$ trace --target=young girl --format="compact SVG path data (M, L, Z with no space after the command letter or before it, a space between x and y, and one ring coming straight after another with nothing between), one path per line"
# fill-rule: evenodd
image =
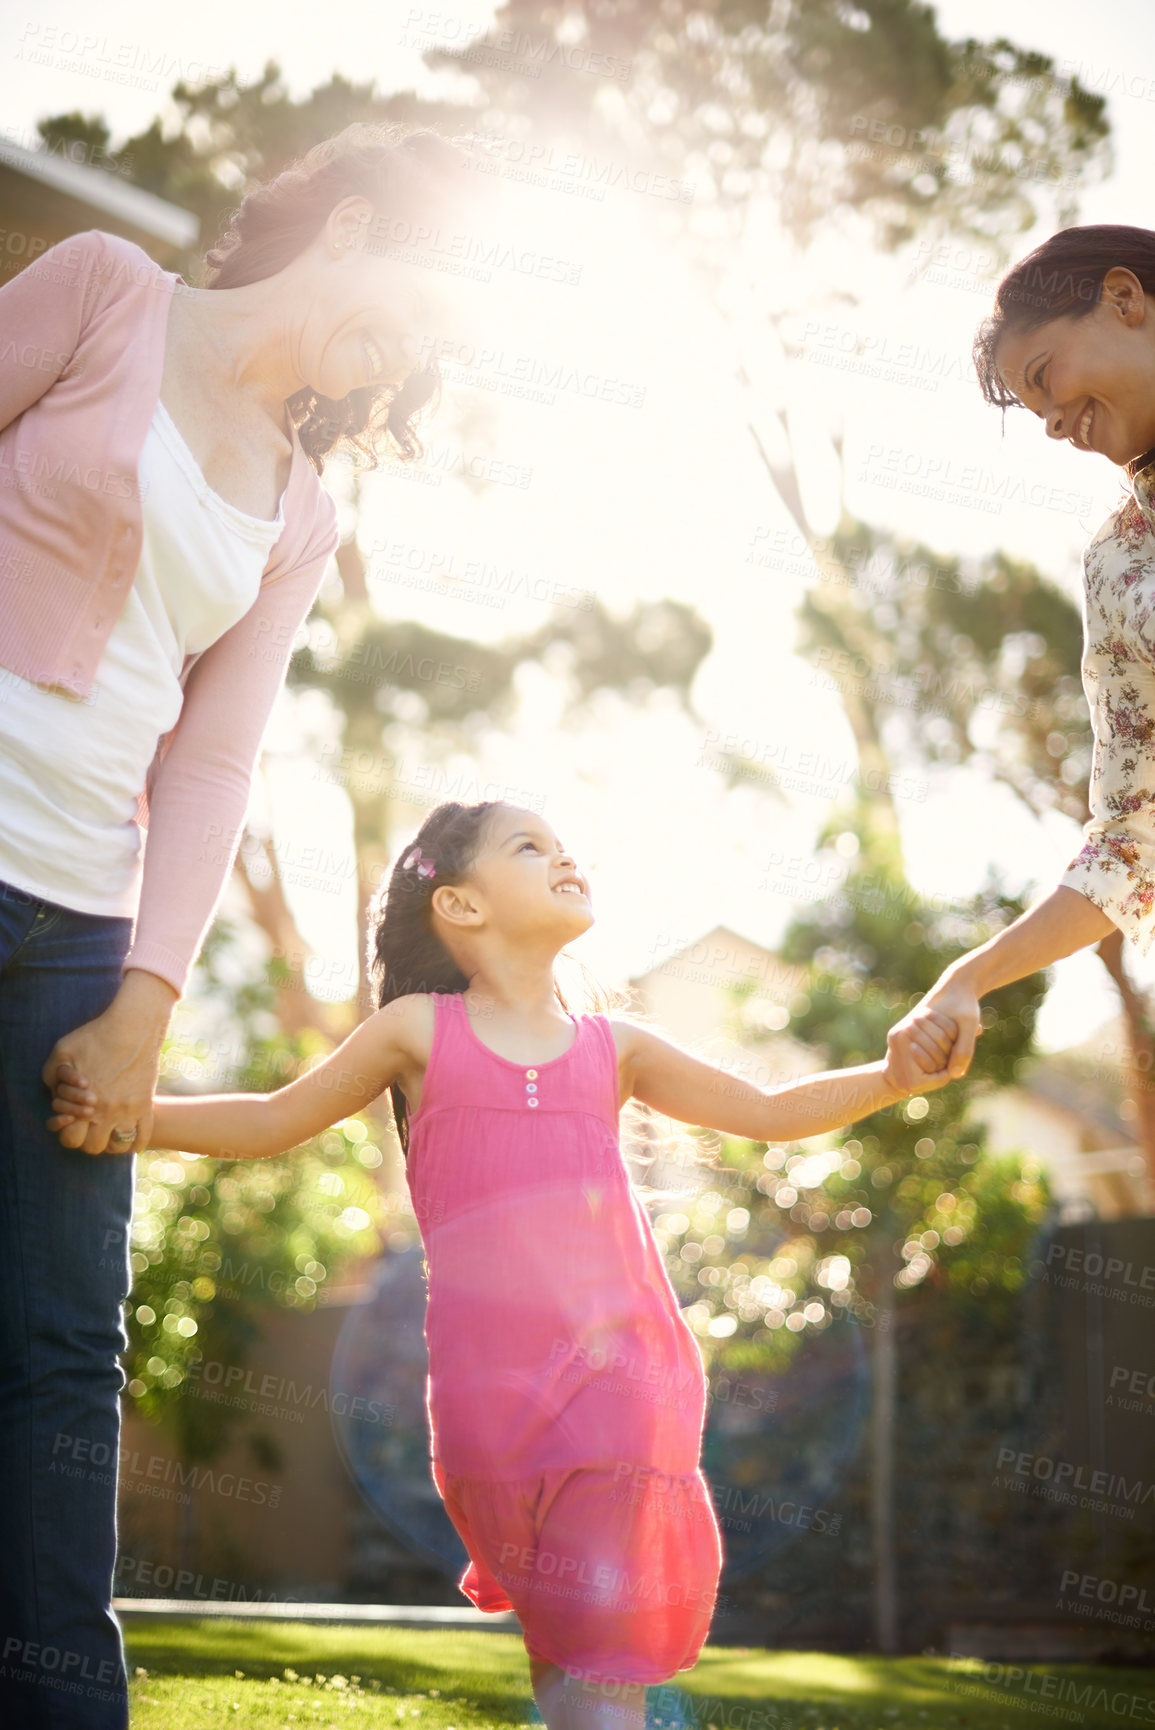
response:
M699 1461L707 1391L698 1345L682 1314L618 1146L618 1111L631 1096L676 1119L763 1142L815 1136L909 1096L882 1061L766 1092L686 1054L638 1025L597 1014L569 1015L554 980L554 958L593 921L587 882L541 816L500 803L435 808L396 866L376 917L373 963L378 1009L323 1064L275 1093L155 1100L154 1144L224 1158L276 1157L390 1091L428 1266L428 1401L433 1479L471 1558L459 1587L483 1611L517 1610L530 1660L534 1695L550 1728L644 1723L644 1689L694 1665L709 1628L722 1558L719 1531ZM54 1111L83 1112L83 1085L58 1086ZM940 1086L945 1076L919 1076L922 1088Z

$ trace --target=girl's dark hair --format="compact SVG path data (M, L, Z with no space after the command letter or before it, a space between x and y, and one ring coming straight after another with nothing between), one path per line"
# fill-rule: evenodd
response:
M357 122L319 144L267 183L254 188L231 215L222 237L204 256L202 287L228 289L264 280L287 266L316 238L334 207L349 195L364 195L378 215L426 217L440 202L463 196L472 162L463 149L434 133ZM324 458L336 448L358 454L374 469L385 447L407 461L421 453L413 422L435 397L441 380L434 355L399 385L365 386L336 401L305 387L286 401L302 446L318 474L323 472Z
M1107 224L1064 228L1039 246L1003 277L996 290L994 311L977 330L972 353L979 384L986 401L1005 410L1019 401L1002 381L994 359L997 347L1007 333L1031 331L1058 317L1081 318L1092 312L1101 299L1104 277L1115 266L1131 270L1147 294L1155 295L1155 232L1139 227ZM1130 478L1155 458L1154 447L1123 465Z
M444 884L458 884L465 878L478 852L486 823L500 802L492 801L468 806L451 801L431 810L414 840L403 851L394 866L386 888L378 895L370 910L369 966L374 1005L378 1009L404 995L434 993L457 994L468 990L469 982L435 931L430 903L435 889ZM403 1153L408 1153L408 1105L402 1089L394 1084L390 1089L393 1112ZM432 877L418 867L428 860L434 864Z

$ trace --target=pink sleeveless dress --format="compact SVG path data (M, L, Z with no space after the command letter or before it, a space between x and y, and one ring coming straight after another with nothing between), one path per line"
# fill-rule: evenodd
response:
M697 1342L684 1319L618 1146L618 1064L611 1026L601 1014L575 1019L575 1039L561 1058L522 1066L491 1052L476 1035L461 996L434 994L435 1032L419 1110L411 1119L407 1179L428 1263L428 1410L433 1478L471 1557L460 1588L483 1611L517 1610L530 1654L591 1678L654 1683L694 1664L709 1628L721 1563L720 1537L709 1490L699 1466L707 1389Z

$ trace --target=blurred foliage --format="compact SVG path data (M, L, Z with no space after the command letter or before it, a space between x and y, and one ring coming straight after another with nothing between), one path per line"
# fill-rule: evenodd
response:
M499 150L527 139L572 142L583 153L608 150L646 156L687 185L697 227L718 238L710 214L728 223L758 199L772 197L784 227L801 246L834 223L866 224L871 240L888 251L933 233L972 237L997 249L1048 214L1059 227L1076 220L1075 190L1109 167L1107 103L1058 71L1052 58L1004 39L951 41L940 34L933 8L916 0L727 0L704 10L685 0L623 6L584 0L563 9L543 9L539 0L511 0L498 11L490 36L510 46L483 53L436 42L436 15L430 15L427 63L467 74L447 99L377 91L375 79L357 82L338 74L295 101L275 58L248 84L233 69L200 85L176 82L169 99L180 120L175 129L158 117L112 152L104 118L69 111L37 123L46 148L74 139L101 149L101 160L142 188L196 213L204 250L249 185L277 174L308 148L354 121L431 126L451 135L469 131L496 138ZM192 252L177 267L191 281L199 256Z
M227 1402L262 1334L262 1316L281 1309L310 1310L350 1265L379 1252L394 1223L375 1174L383 1162L380 1128L367 1115L350 1117L280 1158L258 1161L215 1160L155 1149L139 1155L130 1242L132 1289L125 1316L130 1345L123 1356L129 1395L141 1416L165 1429L184 1463L208 1463L250 1413ZM162 1049L158 1090L170 1094L236 1091L272 1092L327 1055L335 1042L310 1027L290 1037L277 1026L275 968L242 953L233 916L219 913L206 939L196 971L195 1011L212 1038L196 1038L185 1016L175 1022Z
M846 519L835 536L813 548L820 581L808 591L800 609L801 647L823 681L839 691L863 755L905 771L966 766L1008 789L1033 817L1060 814L1081 825L1088 814L1093 735L1081 678L1083 627L1080 605L1029 563L996 551L965 560L907 543L890 532ZM1155 1169L1155 1095L1148 1080L1155 1065L1155 1029L1149 993L1130 976L1121 933L1113 933L1094 947L1117 991L1125 1035L1117 1047L1119 1079L1127 1091L1124 1114Z
M1086 817L1092 738L1080 672L1084 630L1079 605L1029 563L996 551L966 562L910 543L862 522L846 521L816 556L821 581L809 591L801 607L801 650L849 703L868 707L894 761L907 765L972 765L1010 788L1035 816L1055 809L1081 823Z
M100 115L86 116L77 109L37 122L37 132L41 141L40 148L46 152L102 167L110 171L124 172L124 165L110 150L111 132L106 120Z
M307 642L293 655L289 682L326 691L353 724L365 719L376 733L392 719L427 729L451 728L456 742L466 741L480 719L491 724L512 718L518 702L514 679L519 666L539 661L568 691L567 715L573 719L596 692L612 688L641 703L658 688L668 690L689 708L689 687L712 642L712 630L693 608L671 600L637 603L625 617L614 617L591 595L587 607L554 609L548 622L536 631L492 645L435 631L416 620L386 620L378 615L360 616L341 608L330 618L323 608L310 622Z
M490 645L436 631L416 620L385 620L362 605L319 606L289 667L291 686L323 692L338 713L339 748L319 747L323 773L345 791L352 807L360 902L360 1004L364 1013L371 1008L364 965L368 935L367 910L371 889L388 870L399 810L408 822L414 804L423 810L443 797L490 797L482 785L464 789L433 771L436 762L456 752L475 758L485 729L514 724L520 697L518 674L527 665L538 664L564 693L563 719L576 723L589 713L599 696L610 691L627 703L643 707L657 692L692 713L690 687L713 642L711 628L693 608L671 599L637 603L622 617L615 617L591 594L582 606L555 606L537 630ZM504 793L513 802L545 801L545 788Z
M370 1126L354 1115L281 1158L258 1161L223 1161L152 1151L139 1158L131 1240L132 1296L127 1309L130 1346L124 1360L131 1393L143 1415L166 1426L186 1462L212 1459L245 1409L227 1404L231 1387L241 1379L249 1350L260 1335L260 1312L272 1308L312 1309L323 1285L351 1261L380 1251L386 1210L373 1174L383 1159ZM264 1091L283 1083L328 1054L320 1035L307 1034L295 1040L256 1041L244 1065L227 1083L229 1091ZM170 1040L162 1057L161 1091L190 1091L206 1061L195 1048Z
M947 1327L955 1311L964 1323L981 1308L988 1328L1010 1326L1028 1244L1050 1203L1040 1162L1028 1156L990 1156L983 1151L982 1098L993 1089L1013 1083L1028 1055L1045 978L1037 974L991 995L984 1005L984 1031L968 1078L883 1111L830 1136L777 1146L723 1138L720 1164L707 1176L708 1189L654 1222L675 1284L715 1373L771 1374L786 1367L807 1335L845 1319L871 1329L883 1310L937 1294ZM827 864L845 873L840 889L792 923L778 952L784 961L806 967L807 983L790 1003L789 1034L833 1069L877 1060L885 1051L886 1031L926 992L949 962L1011 921L1023 907L993 885L956 912L930 906L903 880L892 838L876 830L865 808L827 833Z
M269 59L261 74L246 84L232 67L221 77L194 86L180 79L167 97L178 124L159 116L115 149L107 150L110 132L103 117L69 113L42 118L37 126L46 148L76 139L101 149L101 164L141 188L196 214L201 224L199 244L174 260L170 266L195 283L202 253L213 245L250 184L272 178L315 144L354 122L436 126L451 134L460 129L461 109L445 103L423 102L410 93L379 94L372 79L358 84L336 73L298 101L292 97L276 59Z
M951 41L940 34L933 7L911 0L727 0L704 8L686 0L625 6L589 0L547 11L537 0L509 0L498 12L484 52L433 43L425 57L431 66L452 66L472 76L485 94L482 127L500 138L574 139L581 150L646 149L668 170L706 195L700 202L718 212L741 212L755 197L772 197L786 231L803 246L834 224L865 221L875 242L888 251L932 231L972 237L996 247L1052 211L1058 227L1075 220L1074 189L1108 167L1106 101L1060 73L1050 57L1004 39Z

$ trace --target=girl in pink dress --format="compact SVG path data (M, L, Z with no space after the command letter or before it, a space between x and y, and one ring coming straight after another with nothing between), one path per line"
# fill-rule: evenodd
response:
M275 1157L390 1090L428 1269L428 1405L432 1476L471 1559L459 1587L482 1611L517 1611L529 1657L535 1698L550 1730L642 1725L645 1688L694 1665L709 1628L722 1559L718 1524L699 1463L707 1393L702 1363L619 1150L618 1111L631 1095L674 1119L771 1142L816 1135L907 1097L883 1062L813 1077L767 1094L625 1020L568 1013L553 977L557 953L593 923L586 881L541 816L502 803L438 806L398 863L376 912L373 965L379 1008L325 1062L275 1094L156 1099L155 1145L226 1158ZM55 1111L83 1112L83 1082L58 1085Z

